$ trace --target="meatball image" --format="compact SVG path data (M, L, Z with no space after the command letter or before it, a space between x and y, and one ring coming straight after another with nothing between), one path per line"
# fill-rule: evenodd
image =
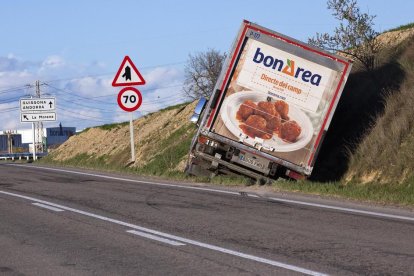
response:
M279 100L274 103L274 104L276 111L281 115L282 119L286 121L289 120L288 114L289 112L289 106L285 101Z
M293 121L288 121L282 124L279 135L280 138L286 141L291 142L295 142L301 133L301 128L298 124L297 122L292 120Z
M263 101L258 103L258 108L259 109L255 110L255 115L259 115L263 117L267 120L270 120L277 112L274 104L270 102Z
M295 121L289 119L289 104L282 100L278 100L274 102L268 101L264 101L256 102L252 100L244 100L240 106L236 114L236 118L240 123L239 127L244 134L252 138L256 138L257 137L265 140L272 139L272 137L277 136L284 141L292 143L296 142L302 131L301 126Z
M245 123L247 125L251 127L257 128L257 129L261 130L265 130L266 128L267 123L265 119L262 117L258 115L253 115L249 116Z
M266 124L267 129L271 131L272 132L279 132L282 122L282 120L280 114L276 112L276 114L271 118L267 120L267 126Z
M249 116L254 114L254 111L258 108L256 104L252 101L250 100L246 100L241 104L239 109L236 115L238 120L246 121Z
M272 134L268 133L267 126L267 120L262 117L258 115L250 115L245 122L245 124L240 126L244 133L254 138L254 137L258 137L264 139L270 139L272 136Z

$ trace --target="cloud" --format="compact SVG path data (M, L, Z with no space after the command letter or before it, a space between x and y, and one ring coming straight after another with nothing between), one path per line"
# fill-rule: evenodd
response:
M20 88L23 87L28 84L33 84L36 79L37 79L36 75L32 74L32 73L25 70L23 71L16 71L0 72L0 91L8 89L16 88ZM2 96L3 94L0 95ZM0 98L1 101L1 96Z
M115 92L113 87L111 85L112 79L108 77L101 77L99 76L95 77L91 77L87 76L89 77L85 77L62 82L63 84L63 88L74 92L80 95L93 97L105 95Z
M157 87L170 85L175 82L182 82L183 76L183 71L174 67L158 67L144 74L144 77L146 81L146 85L145 88L147 89L151 89Z
M186 98L183 96L182 89L184 74L182 70L174 67L160 67L162 68L157 68L148 73L148 81L149 87L142 88L143 98L142 111L149 112L153 112L160 109L173 105L184 102Z
M130 114L127 112L118 112L112 117L112 121L115 122L125 122L130 120ZM137 116L134 112L133 117L135 120L137 117Z
M44 124L54 126L60 122L66 126L75 126L79 129L92 126L129 120L129 114L118 107L116 99L118 93L123 87L112 87L111 83L115 74L98 74L107 69L105 62L95 61L89 63L75 64L67 61L59 55L51 55L40 61L26 61L12 55L0 58L0 104L16 99L13 106L18 108L18 98L29 94L34 95L35 90L33 86L36 79L47 84L40 87L43 95L56 97L58 121ZM180 103L185 100L181 92L184 74L182 69L172 66L167 66L141 71L147 85L137 87L143 95L143 103L140 109L134 114L134 118L173 105ZM1 128L9 128L13 129L30 128L30 124L21 124L18 110L2 113L3 122ZM0 105L0 112L7 110L8 106ZM18 87L20 89L12 91L7 89ZM29 89L25 84L31 84Z
M11 103L1 103L0 106L0 115L2 119L2 126L0 130L11 130L16 129L21 126L19 115L18 106L13 102Z
M17 57L12 54L7 55L9 56L1 57L0 55L0 72L5 72L22 71L26 71L39 65L39 62L37 62L25 61L20 58Z
M43 70L51 68L55 68L64 67L66 64L65 60L61 57L56 55L51 55L53 56L49 56L42 62L42 66L40 70L44 69Z

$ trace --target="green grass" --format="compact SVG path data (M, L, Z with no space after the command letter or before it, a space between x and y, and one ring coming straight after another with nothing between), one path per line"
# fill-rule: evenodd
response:
M386 185L378 183L374 183L364 184L356 183L328 182L324 183L305 181L300 181L296 182L292 181L278 181L271 185L276 189L274 190L283 191L288 191L319 195L338 197L347 199L351 199L369 202L398 205L414 205L414 178L412 178L401 184L391 185Z
M118 165L112 164L107 164L106 162L107 156L97 157L93 155L90 155L83 153L64 161L60 161L54 160L52 156L47 156L43 158L38 161L39 163L57 165L61 166L76 167L101 170L108 170L115 171L121 169L122 167Z
M209 178L204 179L205 182L209 182L213 184L227 186L249 186L252 184L252 180L242 176L230 176L221 175L211 178L213 179L207 179Z
M274 182L266 187L270 187L274 192L294 192L340 198L380 204L403 206L414 206L414 177L411 178L402 183L395 183L395 185L376 183L363 184L352 182L348 183L340 182L331 182L291 181L282 179ZM172 159L165 158L160 155L156 156L153 161L146 166L138 169L106 163L107 157L96 158L96 157L84 154L79 155L64 162L58 162L44 158L39 161L39 163L56 165L67 167L78 167L96 170L159 177L163 179L174 180L184 180L188 182L200 182L233 187L245 187L251 184L250 180L241 176L217 176L211 179L204 177L191 177L182 172L170 169L176 164L177 158L170 155L174 150L178 149L181 154L187 154L189 144L189 140L184 140L177 145L170 147L166 155L171 157Z
M77 167L109 171L120 171L149 176L159 176L168 177L176 179L188 179L188 177L182 172L175 170L176 165L181 161L183 157L187 156L191 142L196 130L194 124L186 124L175 131L165 139L160 141L157 146L158 150L158 154L154 155L151 159L145 166L139 168L124 166L128 162L130 147L126 148L115 156L105 156L97 157L93 155L84 154L80 154L72 158L62 161L53 160L53 155L48 156L39 161L41 163L72 167Z
M96 127L103 130L107 130L118 129L129 124L129 122L123 122L119 123L105 124L103 125Z
M163 112L175 109L178 109L179 110L184 108L189 104L192 102L186 102L184 103L183 103L171 106L165 108L160 110L159 112Z
M185 125L178 129L165 139L160 141L158 147L160 152L154 156L151 161L141 168L137 168L137 172L147 175L155 175L159 176L164 175L179 175L180 173L174 170L175 166L187 155L189 150L192 138L195 132L195 128L193 124Z
M411 23L403 25L397 27L383 32L384 33L396 31L400 31L409 29L414 28L414 22L412 23Z
M147 118L153 114L160 112L164 112L177 109L178 111L178 113L182 110L189 104L192 102L184 102L186 103L181 103L176 105L170 106L169 106L158 111L156 111L149 113L144 116L144 118Z
M158 112L163 112L176 109L177 109L179 113L182 109L183 109L189 104L192 102L184 102L186 103L181 103L176 105L170 106L169 106L158 111L152 112L145 115L144 118L146 118L151 115ZM127 122L114 123L101 125L95 127L104 130L111 130L116 128L120 128L124 126L129 124L128 120ZM85 132L86 132L91 128L89 127L87 128L86 128L81 132L77 134L79 134Z

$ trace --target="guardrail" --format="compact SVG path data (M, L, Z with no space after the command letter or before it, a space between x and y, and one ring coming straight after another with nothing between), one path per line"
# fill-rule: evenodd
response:
M23 153L19 153L7 154L0 154L0 160L21 160L25 159L28 160L33 159L33 153L27 152ZM36 153L36 157L39 158L43 157L47 155L47 153Z

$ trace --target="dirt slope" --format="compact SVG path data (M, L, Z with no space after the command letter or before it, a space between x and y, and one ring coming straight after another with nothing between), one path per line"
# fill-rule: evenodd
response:
M48 157L56 161L66 161L81 156L87 156L92 160L98 159L108 164L121 165L125 165L131 161L129 125L124 123L108 129L97 127L91 128L71 138L51 153ZM142 167L152 160L152 158L164 150L164 148L160 148L160 142L167 140L170 135L179 129L192 127L189 119L193 112L196 102L186 105L184 105L154 113L138 119L134 121L136 159L132 166L138 167Z
M385 49L379 53L377 65L373 71L368 72L355 66L351 72L317 160L312 176L314 180L325 182L341 180L358 183L381 183L387 185L398 185L414 181L414 164L412 156L414 136L413 106L414 98L413 90L414 76L414 28L402 31L396 31L383 34L379 37L385 43Z
M414 35L414 28L409 29L387 32L380 35L378 37L385 45L390 46L394 46L400 43L410 37Z

